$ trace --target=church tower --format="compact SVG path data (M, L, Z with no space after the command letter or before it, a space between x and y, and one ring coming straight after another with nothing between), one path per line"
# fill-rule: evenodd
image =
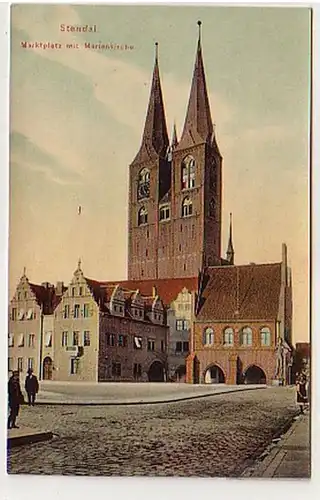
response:
M170 146L169 144L159 73L157 47L151 92L141 147L130 167L129 210L129 237L128 280L195 277L204 266L220 265L221 229L221 169L222 159L217 144L210 109L205 77L201 43L201 22L199 22L199 36L190 94L182 135L179 142L175 126Z

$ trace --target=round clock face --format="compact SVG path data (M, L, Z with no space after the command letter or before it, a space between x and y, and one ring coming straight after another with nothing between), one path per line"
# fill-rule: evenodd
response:
M141 184L138 189L138 194L139 198L142 198L149 197L150 189L150 187L148 183L143 183L145 184Z

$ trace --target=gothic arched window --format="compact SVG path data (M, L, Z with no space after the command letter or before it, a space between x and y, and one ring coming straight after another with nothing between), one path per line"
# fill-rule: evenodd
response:
M192 215L192 202L190 198L189 197L185 197L182 204L182 217L186 217L187 216Z
M224 345L231 346L233 345L234 341L234 336L233 329L229 327L224 330L224 334L223 341Z
M211 327L207 327L204 331L203 336L203 344L206 345L213 345L214 343L214 331Z
M243 327L240 334L240 344L243 345L252 345L252 329L249 327Z
M141 207L138 213L138 224L139 226L143 224L147 224L148 222L148 212L146 208L145 207Z
M260 331L260 341L262 346L270 346L271 344L271 333L269 328L267 327L263 327Z
M138 199L148 198L150 195L150 172L147 168L143 168L140 172L139 174L138 181L138 186L137 191Z
M181 173L181 177L182 189L190 189L195 187L195 161L193 157L189 156L188 156L183 160L182 164Z

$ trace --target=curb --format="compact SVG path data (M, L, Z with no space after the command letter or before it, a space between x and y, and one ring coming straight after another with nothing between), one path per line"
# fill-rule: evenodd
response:
M50 431L42 431L36 432L37 431L33 432L35 433L29 434L28 433L10 437L7 438L7 448L10 449L17 446L38 442L50 440L53 438L53 433Z
M36 406L40 405L55 406L65 405L68 406L123 406L146 405L150 405L182 402L190 400L207 398L212 397L234 393L239 393L256 390L267 389L266 385L261 387L258 387L242 389L241 390L237 389L232 390L213 393L203 394L166 399L161 400L139 401L102 401L101 402L95 401L74 401L70 400L62 401L54 401L50 400L46 401L37 401Z
M301 420L296 418L301 414L297 411L291 418L287 420L281 428L277 430L273 437L271 442L255 460L253 464L247 467L241 475L240 478L272 478L274 473L282 461L286 453L282 448L283 443L288 439L295 430ZM279 439L279 442L273 443L274 439ZM269 473L265 474L267 470Z

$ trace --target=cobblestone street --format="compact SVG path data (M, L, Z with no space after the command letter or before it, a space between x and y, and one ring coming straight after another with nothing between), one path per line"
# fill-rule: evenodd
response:
M30 427L52 430L56 436L53 440L12 449L8 453L8 473L20 473L78 475L107 475L126 476L137 475L178 476L200 476L237 477L259 456L272 439L297 412L294 388L278 388L218 395L202 399L167 404L132 406L52 406L40 405L33 408L22 407L19 422Z

